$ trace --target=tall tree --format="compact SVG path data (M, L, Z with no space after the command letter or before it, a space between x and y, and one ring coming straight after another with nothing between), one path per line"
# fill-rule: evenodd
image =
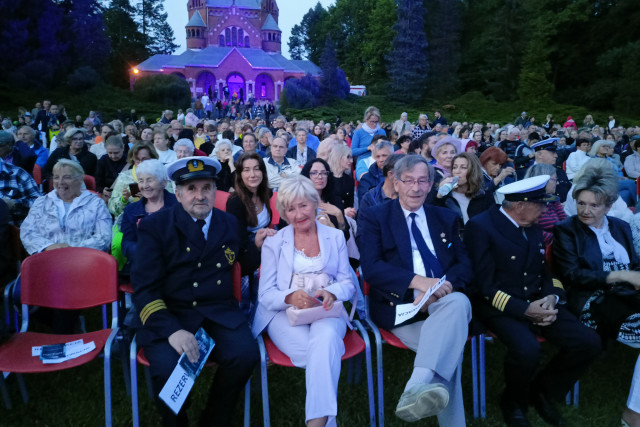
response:
M429 12L426 17L426 26L425 30L429 44L428 52L429 64L428 95L442 100L454 98L458 93L459 89L460 46L461 28L462 17L460 11L460 5L459 1L441 0L425 0L426 7Z
M324 27L324 21L329 14L322 6L319 1L314 8L310 8L308 12L304 15L301 23L294 26L288 43L290 54L293 59L307 59L317 64L320 60L324 46L324 42L327 33Z
M396 33L392 44L393 48L387 56L387 73L389 77L389 85L392 97L410 102L416 102L420 100L425 90L425 86L429 66L427 58L427 49L428 45L424 30L424 8L421 0L399 0L397 12L398 21L393 27Z
M375 6L372 11L366 32L367 35L363 41L361 49L361 56L365 60L363 69L361 75L362 80L361 83L369 85L382 82L387 80L385 57L392 47L392 42L395 35L393 27L396 21L397 11L396 3L392 0L377 0Z
M102 12L96 0L75 0L71 6L69 13L69 20L73 30L74 38L71 47L73 55L76 59L74 66L86 65L91 67L100 72L107 62L110 50L110 45L109 40L105 33L105 27Z
M137 19L142 33L145 39L147 47L151 54L171 54L177 49L178 45L176 45L173 30L167 22L167 18L168 14L165 12L163 0L139 0L136 5Z
M112 83L122 87L128 87L129 83L129 72L132 66L142 61L148 57L149 53L146 47L146 41L142 33L138 31L138 26L132 17L135 16L135 8L131 6L129 0L112 0L109 8L104 11L104 20L106 28L106 33L109 38L111 46L111 54L109 59Z
M338 67L336 55L333 43L330 36L326 38L324 51L321 60L322 76L320 81L321 95L323 103L328 104L336 98L344 99L349 91L349 85L340 69Z

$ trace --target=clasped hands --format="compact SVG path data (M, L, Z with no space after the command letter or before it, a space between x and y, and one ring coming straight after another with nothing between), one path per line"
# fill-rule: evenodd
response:
M440 281L440 278L429 278L417 275L413 279L409 287L410 288L418 290L420 293L413 302L414 305L418 305L427 291L434 286ZM420 311L425 312L430 304L447 295L453 291L452 285L449 281L445 281L440 288L431 295Z
M550 326L556 319L558 311L555 307L556 305L556 296L552 294L538 300L531 302L524 314L534 325L541 326Z
M324 289L321 289L315 292L315 298L311 296L301 289L291 293L285 297L285 303L292 305L299 309L309 308L320 305L317 299L322 299L322 305L325 310L331 310L336 300L336 296Z

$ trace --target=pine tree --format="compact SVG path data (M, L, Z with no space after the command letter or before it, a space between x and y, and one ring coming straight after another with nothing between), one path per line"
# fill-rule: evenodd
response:
M387 72L391 94L394 98L409 102L415 102L420 100L425 90L428 69L427 50L428 45L424 30L424 21L425 11L421 0L398 0L398 7L397 11L398 21L393 28L396 34L392 43L393 48L386 57L387 63Z
M462 18L460 14L460 7L459 2L446 0L425 0L429 13L426 20L426 32L429 42L428 54L429 70L428 95L442 100L454 98L457 94L459 87L458 73L460 65L460 33Z
M167 14L164 9L163 0L140 0L136 5L137 16L137 20L140 26L140 30L145 39L147 47L151 54L170 54L174 52L178 46L175 42L173 30L167 22Z
M324 27L324 22L328 14L319 1L314 8L310 8L308 12L304 15L301 23L294 26L288 43L290 54L292 59L308 59L315 63L318 63L322 54L323 45L326 35L326 30Z

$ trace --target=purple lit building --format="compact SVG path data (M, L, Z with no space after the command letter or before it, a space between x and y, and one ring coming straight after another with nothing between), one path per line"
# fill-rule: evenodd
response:
M189 0L187 6L190 19L186 27L187 51L178 55L155 55L131 69L131 88L138 77L157 73L174 74L189 81L193 97L199 97L206 93L213 99L224 97L228 89L228 98L235 96L246 100L251 93L258 100L278 101L285 81L291 78L301 78L307 73L317 77L322 70L310 61L285 59L281 54L281 31L278 26L279 11L275 0Z

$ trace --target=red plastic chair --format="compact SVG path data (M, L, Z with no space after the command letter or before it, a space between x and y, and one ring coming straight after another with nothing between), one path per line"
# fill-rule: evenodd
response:
M97 190L95 178L93 176L87 175L85 173L83 180L87 189L88 190L92 192L97 194L96 188Z
M10 250L10 256L11 254L10 262L15 265L15 270L13 273L17 275L20 271L21 263L28 255L22 244L20 237L20 232L19 228L9 223L8 228L8 242ZM8 283L4 288L4 296L5 318L6 325L10 325L11 321L11 315L14 310L12 308L12 298L11 298L15 284L15 281ZM18 327L17 313L16 316L16 321L15 325L17 331Z
M340 360L345 360L350 359L364 351L366 359L367 378L369 405L369 416L371 427L376 427L376 417L373 384L373 377L370 344L367 332L359 320L354 320L353 323L359 332L355 329L347 331L344 339L345 353ZM270 418L267 373L267 358L272 363L276 365L288 367L295 367L288 356L281 351L277 347L270 339L265 331L257 338L259 346L261 359L261 375L263 410L263 426L270 427Z
M565 172L566 172L566 161L564 161L562 167Z
M640 178L636 180L637 188L637 194L640 195Z
M365 303L366 317L365 321L373 332L376 342L377 371L378 381L378 409L379 425L384 426L384 399L383 376L382 351L382 344L386 343L394 347L404 349L408 349L397 336L390 331L377 327L370 318L369 303L370 286L367 282L363 281L363 293L365 297ZM485 368L485 349L484 345L485 337L483 333L476 336L469 336L467 340L471 342L472 366L473 406L474 418L486 418Z
M230 197L230 193L221 190L217 190L214 202L214 207L222 211L226 212L226 207L228 198Z
M38 164L34 164L32 175L37 185L41 187L42 185L42 169Z
M279 211L277 209L277 192L274 192L270 200L270 207L272 212L271 225L275 228L279 223L281 218L280 215Z
M147 387L151 396L151 385L150 378L148 374L148 368L150 364L146 358L142 349L138 350L137 347L136 337L134 335L130 348L130 366L131 388L132 403L133 427L139 427L138 395L137 374L137 363L142 364L147 372ZM241 271L240 264L236 262L233 266L232 275L234 297L241 302L242 294ZM248 381L245 390L245 401L244 426L249 427L250 419L250 381ZM120 287L123 292L134 291L129 283ZM209 361L204 365L208 367L215 366L215 362Z
M112 425L111 402L111 346L118 331L117 308L117 261L110 255L91 248L62 248L33 255L27 258L21 266L21 277L22 324L21 332L12 336L7 342L0 346L0 371L20 374L50 372L71 368L88 363L102 353L104 357L105 420L108 427ZM106 305L112 303L112 321L110 329L103 318L103 329L82 334L62 335L28 332L29 322L29 306L38 306L56 309L77 310ZM38 357L31 356L32 346L65 343L83 338L85 343L93 341L96 348L89 353L74 359L56 364L43 364ZM23 399L27 402L28 396L20 375L19 377Z

